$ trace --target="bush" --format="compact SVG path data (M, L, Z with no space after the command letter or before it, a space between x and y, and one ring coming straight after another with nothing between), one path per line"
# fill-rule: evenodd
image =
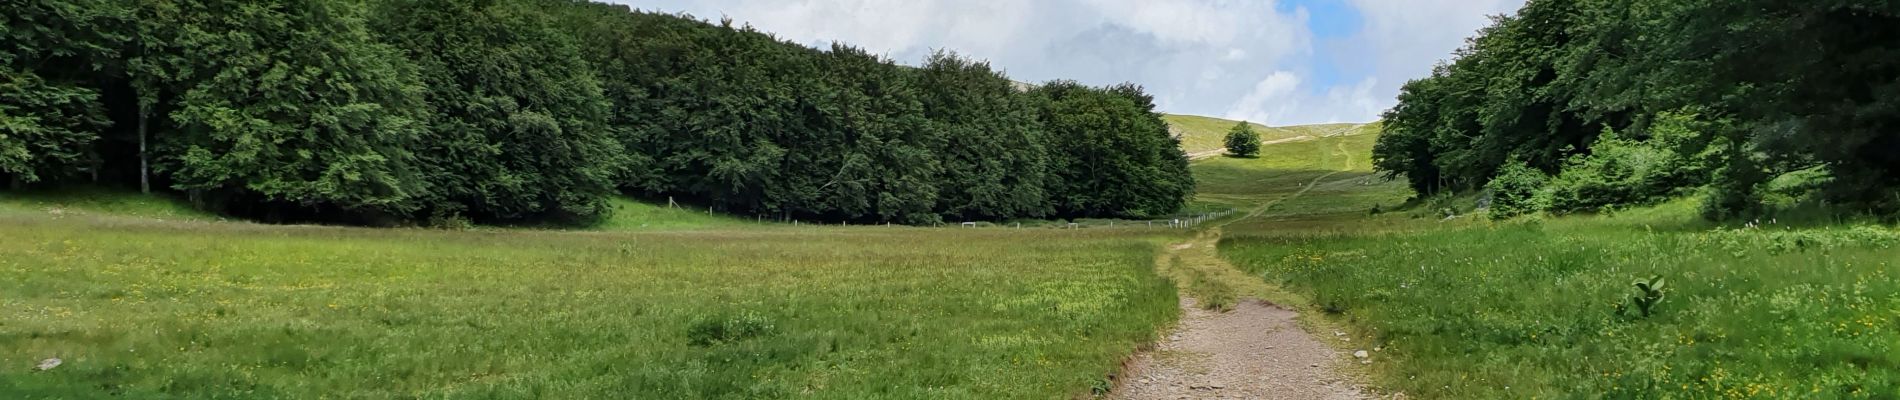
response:
M1572 157L1559 175L1550 181L1548 190L1549 210L1555 213L1593 212L1612 207L1655 204L1707 183L1710 174L1705 162L1708 145L1703 132L1708 129L1706 122L1699 121L1695 113L1673 112L1662 114L1648 132L1651 136L1646 140L1629 139L1611 130L1605 130L1593 145L1591 154Z
M1514 162L1506 165L1492 181L1485 186L1490 195L1490 217L1496 221L1543 210L1547 203L1540 194L1547 180L1543 173L1521 162Z

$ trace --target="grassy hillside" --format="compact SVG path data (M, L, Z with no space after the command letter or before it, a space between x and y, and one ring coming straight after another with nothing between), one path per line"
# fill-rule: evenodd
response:
M1363 135L1266 146L1262 159L1211 158L1195 164L1203 202L1268 205L1257 216L1226 226L1221 253L1240 267L1283 290L1312 313L1345 326L1353 342L1339 342L1348 349L1373 350L1369 369L1379 387L1427 399L1612 398L1882 398L1900 391L1900 299L1899 232L1889 226L1762 226L1721 228L1696 218L1694 199L1602 216L1544 217L1504 223L1491 223L1472 211L1470 197L1401 205L1410 194L1401 183L1378 179L1366 166L1373 135ZM1645 317L1634 298L1647 296L1632 283L1658 276L1665 281L1660 302Z
M1223 149L1225 134L1240 122L1209 117L1186 115L1166 114L1162 117L1170 126L1171 131L1182 138L1182 146L1189 154ZM1351 133L1348 129L1362 124L1327 124L1281 127L1270 127L1254 122L1253 127L1261 136L1263 141L1271 142L1308 137L1315 137Z
M1151 268L1159 244L1151 234L1129 230L949 229L841 227L636 233L374 229L166 221L98 215L53 215L33 210L0 210L0 336L0 390L12 398L243 398L247 397L644 398L1060 398L1085 393L1177 313L1174 291ZM62 367L41 373L27 368L50 356L64 359Z
M1371 170L1370 150L1377 138L1376 131L1354 128L1343 135L1265 145L1258 158L1239 158L1219 157L1196 161L1193 169L1198 184L1196 202L1236 209L1265 205L1260 216L1237 222L1232 226L1242 227L1325 213L1351 213L1350 219L1360 218L1373 205L1397 206L1411 195L1401 182L1382 179Z

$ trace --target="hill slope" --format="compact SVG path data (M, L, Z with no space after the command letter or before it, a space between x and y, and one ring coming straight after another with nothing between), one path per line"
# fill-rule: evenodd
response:
M1199 154L1217 154L1223 147L1223 141L1227 132L1240 122L1236 121L1203 116L1164 114L1163 118L1170 126L1170 131L1181 138L1183 149L1192 155ZM1270 143L1340 135L1359 132L1352 131L1372 124L1341 123L1275 127L1254 123L1253 127L1261 136L1263 141Z

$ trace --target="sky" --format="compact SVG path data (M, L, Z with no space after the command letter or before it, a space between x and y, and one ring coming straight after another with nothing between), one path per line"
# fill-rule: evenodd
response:
M1406 81L1427 75L1435 63L1445 59L1494 15L1515 12L1522 0L607 0L645 10L688 14L705 21L729 18L787 40L823 48L835 41L854 45L907 65L918 65L935 49L951 50L968 57L987 61L1016 80L1034 83L1067 78L1091 85L1138 83L1154 96L1161 111L1251 121L1276 126L1340 122L1371 122L1394 104L1399 89Z

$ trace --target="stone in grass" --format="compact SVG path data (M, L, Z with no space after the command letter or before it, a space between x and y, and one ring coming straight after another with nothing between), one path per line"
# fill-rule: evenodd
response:
M1369 357L1369 353L1365 350L1358 350L1353 353L1353 356L1357 358L1364 359Z
M63 362L60 358L49 358L41 361L35 368L39 371L46 371L60 366Z

